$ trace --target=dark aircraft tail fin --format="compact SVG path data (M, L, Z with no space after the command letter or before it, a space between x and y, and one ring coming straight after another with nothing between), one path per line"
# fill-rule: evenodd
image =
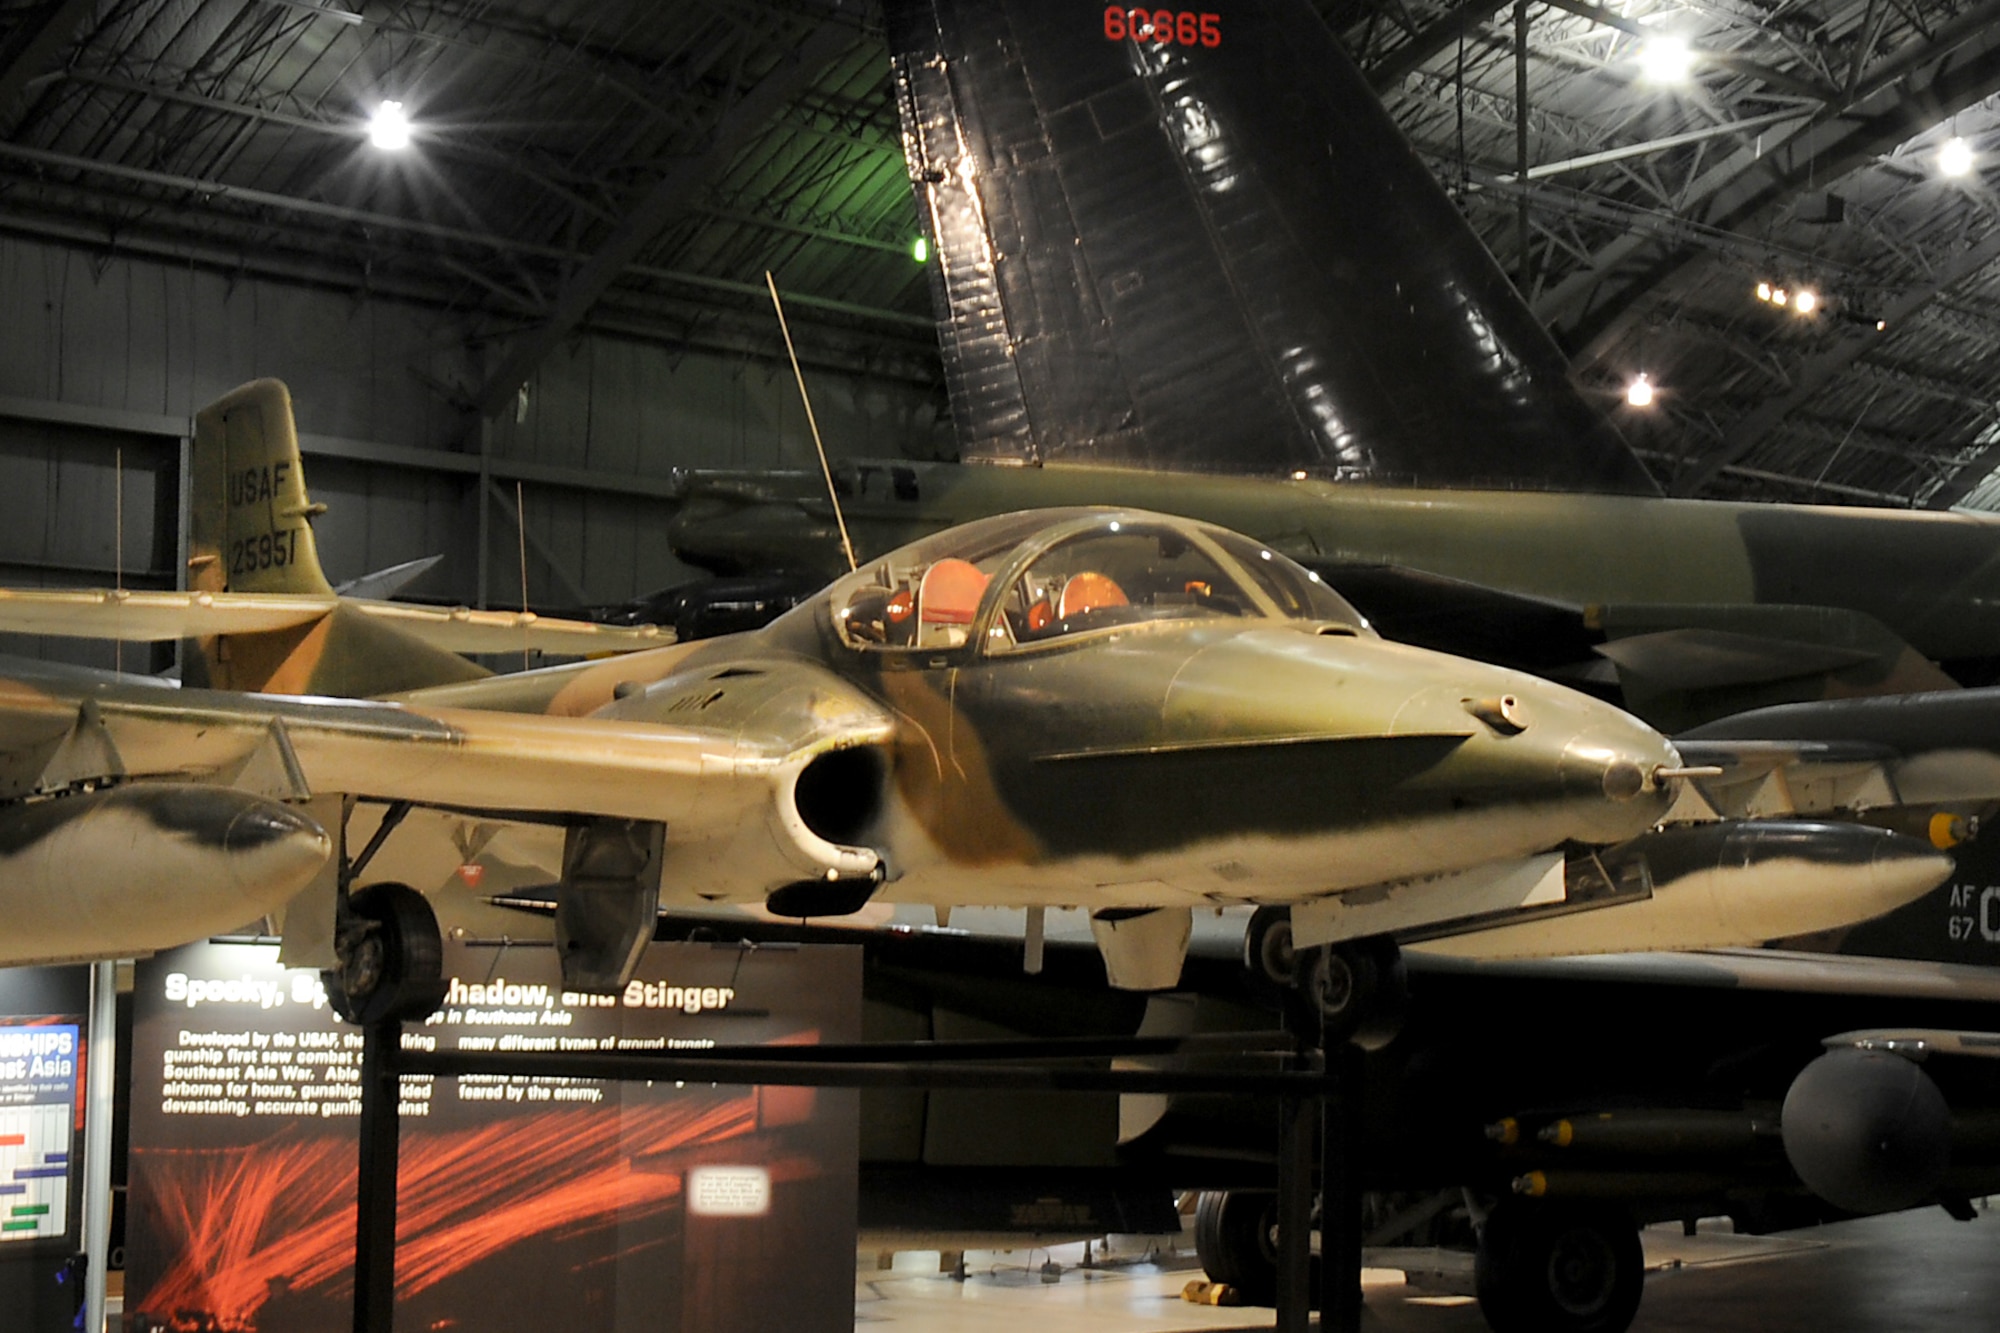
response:
M1644 466L1570 384L1564 359L1305 0L1206 0L1198 11L1105 8L1072 0L887 0L887 21L905 142L925 229L938 252L933 280L953 413L965 457L1009 463L1084 462L1274 475L1294 471L1404 485L1656 492Z

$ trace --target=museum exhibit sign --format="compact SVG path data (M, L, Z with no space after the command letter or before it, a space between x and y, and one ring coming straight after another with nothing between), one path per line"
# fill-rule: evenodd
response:
M396 1319L404 1327L470 1326L493 1330L850 1328L859 1110L854 1091L517 1076L405 1077L402 1083ZM335 1019L317 973L280 967L275 944L209 942L139 963L135 984L126 1321L142 1333L332 1333L351 1324L361 1032ZM745 1044L847 1042L860 1036L859 952L844 948L754 948L698 944L654 945L631 984L613 997L564 993L551 949L446 944L449 991L437 1014L404 1030L405 1048L534 1053L641 1051Z
M25 1333L70 1329L81 1288L69 1260L81 1248L80 1231L85 1050L90 974L88 967L0 969L0 1317L0 1328Z

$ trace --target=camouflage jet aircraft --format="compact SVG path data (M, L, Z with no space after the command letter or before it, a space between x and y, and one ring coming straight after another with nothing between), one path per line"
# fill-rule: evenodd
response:
M1035 0L892 0L886 12L905 147L934 261L934 294L961 465L888 462L847 468L844 503L857 546L872 554L981 515L1052 505L1104 503L1184 514L1248 533L1334 582L1389 637L1618 692L1628 708L1669 729L1770 702L1987 683L2000 677L2000 525L1980 516L1661 499L1642 464L1568 382L1563 358L1305 0L1216 0L1188 43L1174 14ZM838 567L831 515L817 474L692 475L673 539L686 560L721 573L800 570L809 586Z
M284 912L287 957L329 966L350 1014L365 1019L429 1004L438 929L425 895L551 887L566 980L577 989L612 990L627 980L664 904L752 903L784 917L840 916L870 901L1085 908L1114 984L1155 989L1176 981L1197 907L1286 903L1298 973L1343 1023L1397 983L1394 932L1503 924L1516 916L1617 906L1653 939L1755 943L1702 889L1652 894L1647 847L1666 887L1725 844L1706 836L1651 832L1688 774L1664 738L1612 706L1539 678L1385 641L1323 580L1264 545L1210 524L1132 510L1077 508L999 516L951 529L872 561L761 631L488 679L448 654L404 653L403 631L331 600L314 552L287 395L266 380L199 414L196 477L224 493L197 503L194 570L211 588L149 600L21 591L0 596L0 628L135 638L188 632L186 678L262 686L252 694L25 662L0 674L0 831L25 850L95 840L90 875L20 878L11 905L41 921L32 957L152 948L270 911L313 878ZM1852 897L1817 883L1774 908L1792 930L1838 925L1882 912L1938 883L1950 862L1914 840L1870 838L1837 851ZM145 909L109 935L79 904L115 905L121 864L145 880ZM1728 854L1738 868L1799 833L1776 825ZM1566 851L1628 844L1588 873L1566 871ZM332 696L413 677L428 683L371 701ZM258 556L254 573L216 557L217 537ZM574 642L570 626L503 627ZM174 898L175 875L202 885Z

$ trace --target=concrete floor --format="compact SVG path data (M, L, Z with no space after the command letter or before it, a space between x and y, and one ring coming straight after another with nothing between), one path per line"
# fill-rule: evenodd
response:
M1954 1223L1938 1209L1761 1238L1706 1234L1686 1239L1674 1228L1646 1232L1649 1277L1633 1333L1971 1333L2000 1328L2000 1214L1985 1213L1972 1223ZM904 1253L884 1272L872 1251L857 1268L857 1327L903 1333L1011 1333L1031 1325L1036 1333L1145 1333L1273 1327L1268 1310L1201 1307L1181 1300L1183 1286L1202 1276L1191 1258L1163 1255L1148 1263L1126 1258L1107 1267L1081 1269L1081 1245L1047 1250L967 1253L965 1282L938 1273L936 1253ZM1438 1294L1408 1284L1397 1270L1370 1268L1364 1279L1367 1328L1404 1333L1480 1333L1485 1324L1470 1297ZM1044 1281L1043 1265L1051 1260L1062 1267L1054 1282Z

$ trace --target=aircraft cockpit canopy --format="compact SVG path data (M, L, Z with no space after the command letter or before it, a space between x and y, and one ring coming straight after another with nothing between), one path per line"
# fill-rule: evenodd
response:
M962 648L978 634L987 652L1013 651L1086 633L1141 624L1203 620L1277 620L1307 622L1336 632L1369 633L1365 620L1315 574L1248 537L1192 521L1133 511L1071 510L1002 516L960 527L902 548L837 582L831 590L833 623L848 646L865 650L948 650Z

